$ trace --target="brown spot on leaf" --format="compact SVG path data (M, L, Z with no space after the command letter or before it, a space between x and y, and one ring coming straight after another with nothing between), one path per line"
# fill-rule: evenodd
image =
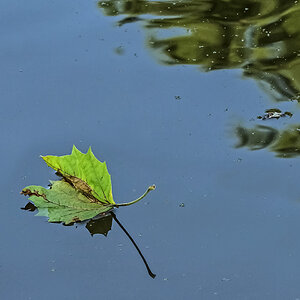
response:
M78 177L66 174L64 174L59 170L57 170L56 174L61 177L67 182L71 185L77 190L90 199L90 202L95 203L101 202L96 198L92 195L93 190L86 182L79 178Z
M41 194L37 191L33 190L35 191L32 191L28 189L24 189L19 193L24 195L27 196L31 196L33 195L38 197L42 197L46 200L47 200L46 197L46 195L45 194Z
M77 222L82 221L76 216L74 217L73 217L71 222Z

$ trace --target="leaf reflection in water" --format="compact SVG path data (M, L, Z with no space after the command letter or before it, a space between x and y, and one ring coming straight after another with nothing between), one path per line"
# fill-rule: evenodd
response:
M116 216L114 212L110 211L110 212L100 215L94 218L87 221L70 223L64 226L72 226L79 223L86 224L86 228L93 237L96 234L101 234L107 237L108 233L111 229L113 220L115 220L122 230L125 233L136 249L142 260L145 266L150 277L154 279L157 276L151 270L146 260L141 251L134 240L125 228L120 222ZM26 206L20 209L27 210L32 212L38 209L35 205L29 202L25 205Z

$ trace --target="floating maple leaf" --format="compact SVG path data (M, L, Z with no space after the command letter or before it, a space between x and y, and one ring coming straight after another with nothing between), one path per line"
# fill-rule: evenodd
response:
M111 178L105 162L103 163L97 160L90 147L86 154L81 153L74 145L71 155L59 156L42 156L43 160L59 174L63 179L59 181L52 181L49 189L39 186L29 186L24 188L21 193L30 196L29 200L32 201L39 211L38 215L49 217L49 222L63 222L67 224L92 218L96 215L110 211L115 207L123 206L127 206L137 202L146 196L150 191L155 189L154 185L150 186L142 196L135 200L128 203L116 204L113 199L112 192Z
M107 217L99 221L94 220L90 220L87 227L91 234L100 233L106 235L111 228L113 218L129 238L137 250L143 261L147 269L149 275L153 278L156 276L150 269L143 255L133 239L116 217L112 210L115 207L130 205L139 201L147 195L150 191L155 189L155 185L149 186L145 193L137 199L128 203L116 204L113 199L112 192L111 178L105 162L98 161L90 148L86 154L82 153L73 145L72 154L63 156L41 156L47 165L53 168L62 179L58 181L51 181L50 188L46 188L32 185L24 188L20 193L29 196L29 200L33 202L35 206L26 205L24 209L29 209L34 210L38 208L38 215L47 216L49 222L62 222L66 225L93 218L101 213ZM105 214L110 211L108 215Z
M101 205L91 202L90 199L72 187L68 182L62 181L54 181L49 189L39 186L28 186L22 190L22 194L30 196L30 201L32 201L39 211L38 215L43 216L49 216L49 222L63 222L67 224L74 222L86 220L91 218L98 214L105 212L113 208L109 205Z
M49 166L58 172L56 173L61 176L76 189L81 192L89 198L93 200L93 202L99 202L105 204L115 204L112 194L111 178L105 162L101 162L95 157L90 147L86 154L81 153L74 145L73 147L71 155L59 156L41 156L48 166Z

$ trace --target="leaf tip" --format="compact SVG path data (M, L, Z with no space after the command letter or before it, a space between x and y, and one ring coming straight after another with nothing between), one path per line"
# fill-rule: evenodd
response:
M40 155L40 159L41 157L47 164L47 156Z
M73 143L72 152L73 153L78 152L79 151Z
M83 154L74 144L72 148L72 153L70 154Z
M96 158L93 152L92 153L92 149L91 146L90 146L87 152L87 153L91 158L95 158L96 160Z

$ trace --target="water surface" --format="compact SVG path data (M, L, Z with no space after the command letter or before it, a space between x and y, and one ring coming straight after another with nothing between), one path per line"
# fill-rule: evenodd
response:
M2 108L0 114L2 140L1 155L2 171L0 291L1 299L80 299L84 298L123 299L293 299L300 298L298 265L300 249L298 224L300 212L298 182L299 107L299 4L295 1L246 1L140 1L32 1L27 3L4 1L0 4L1 45L0 59L2 68L0 73ZM106 236L97 234L91 236L83 223L72 227L46 223L47 219L19 209L26 204L26 199L18 193L29 184L45 185L56 176L39 158L40 154L64 155L70 153L73 143L85 153L90 145L97 158L107 162L112 179L115 202L134 200L151 184L157 184L157 190L136 205L116 210L118 218L135 239L157 277L150 278L134 247L115 222ZM290 112L294 116L267 120L256 119L271 107Z

